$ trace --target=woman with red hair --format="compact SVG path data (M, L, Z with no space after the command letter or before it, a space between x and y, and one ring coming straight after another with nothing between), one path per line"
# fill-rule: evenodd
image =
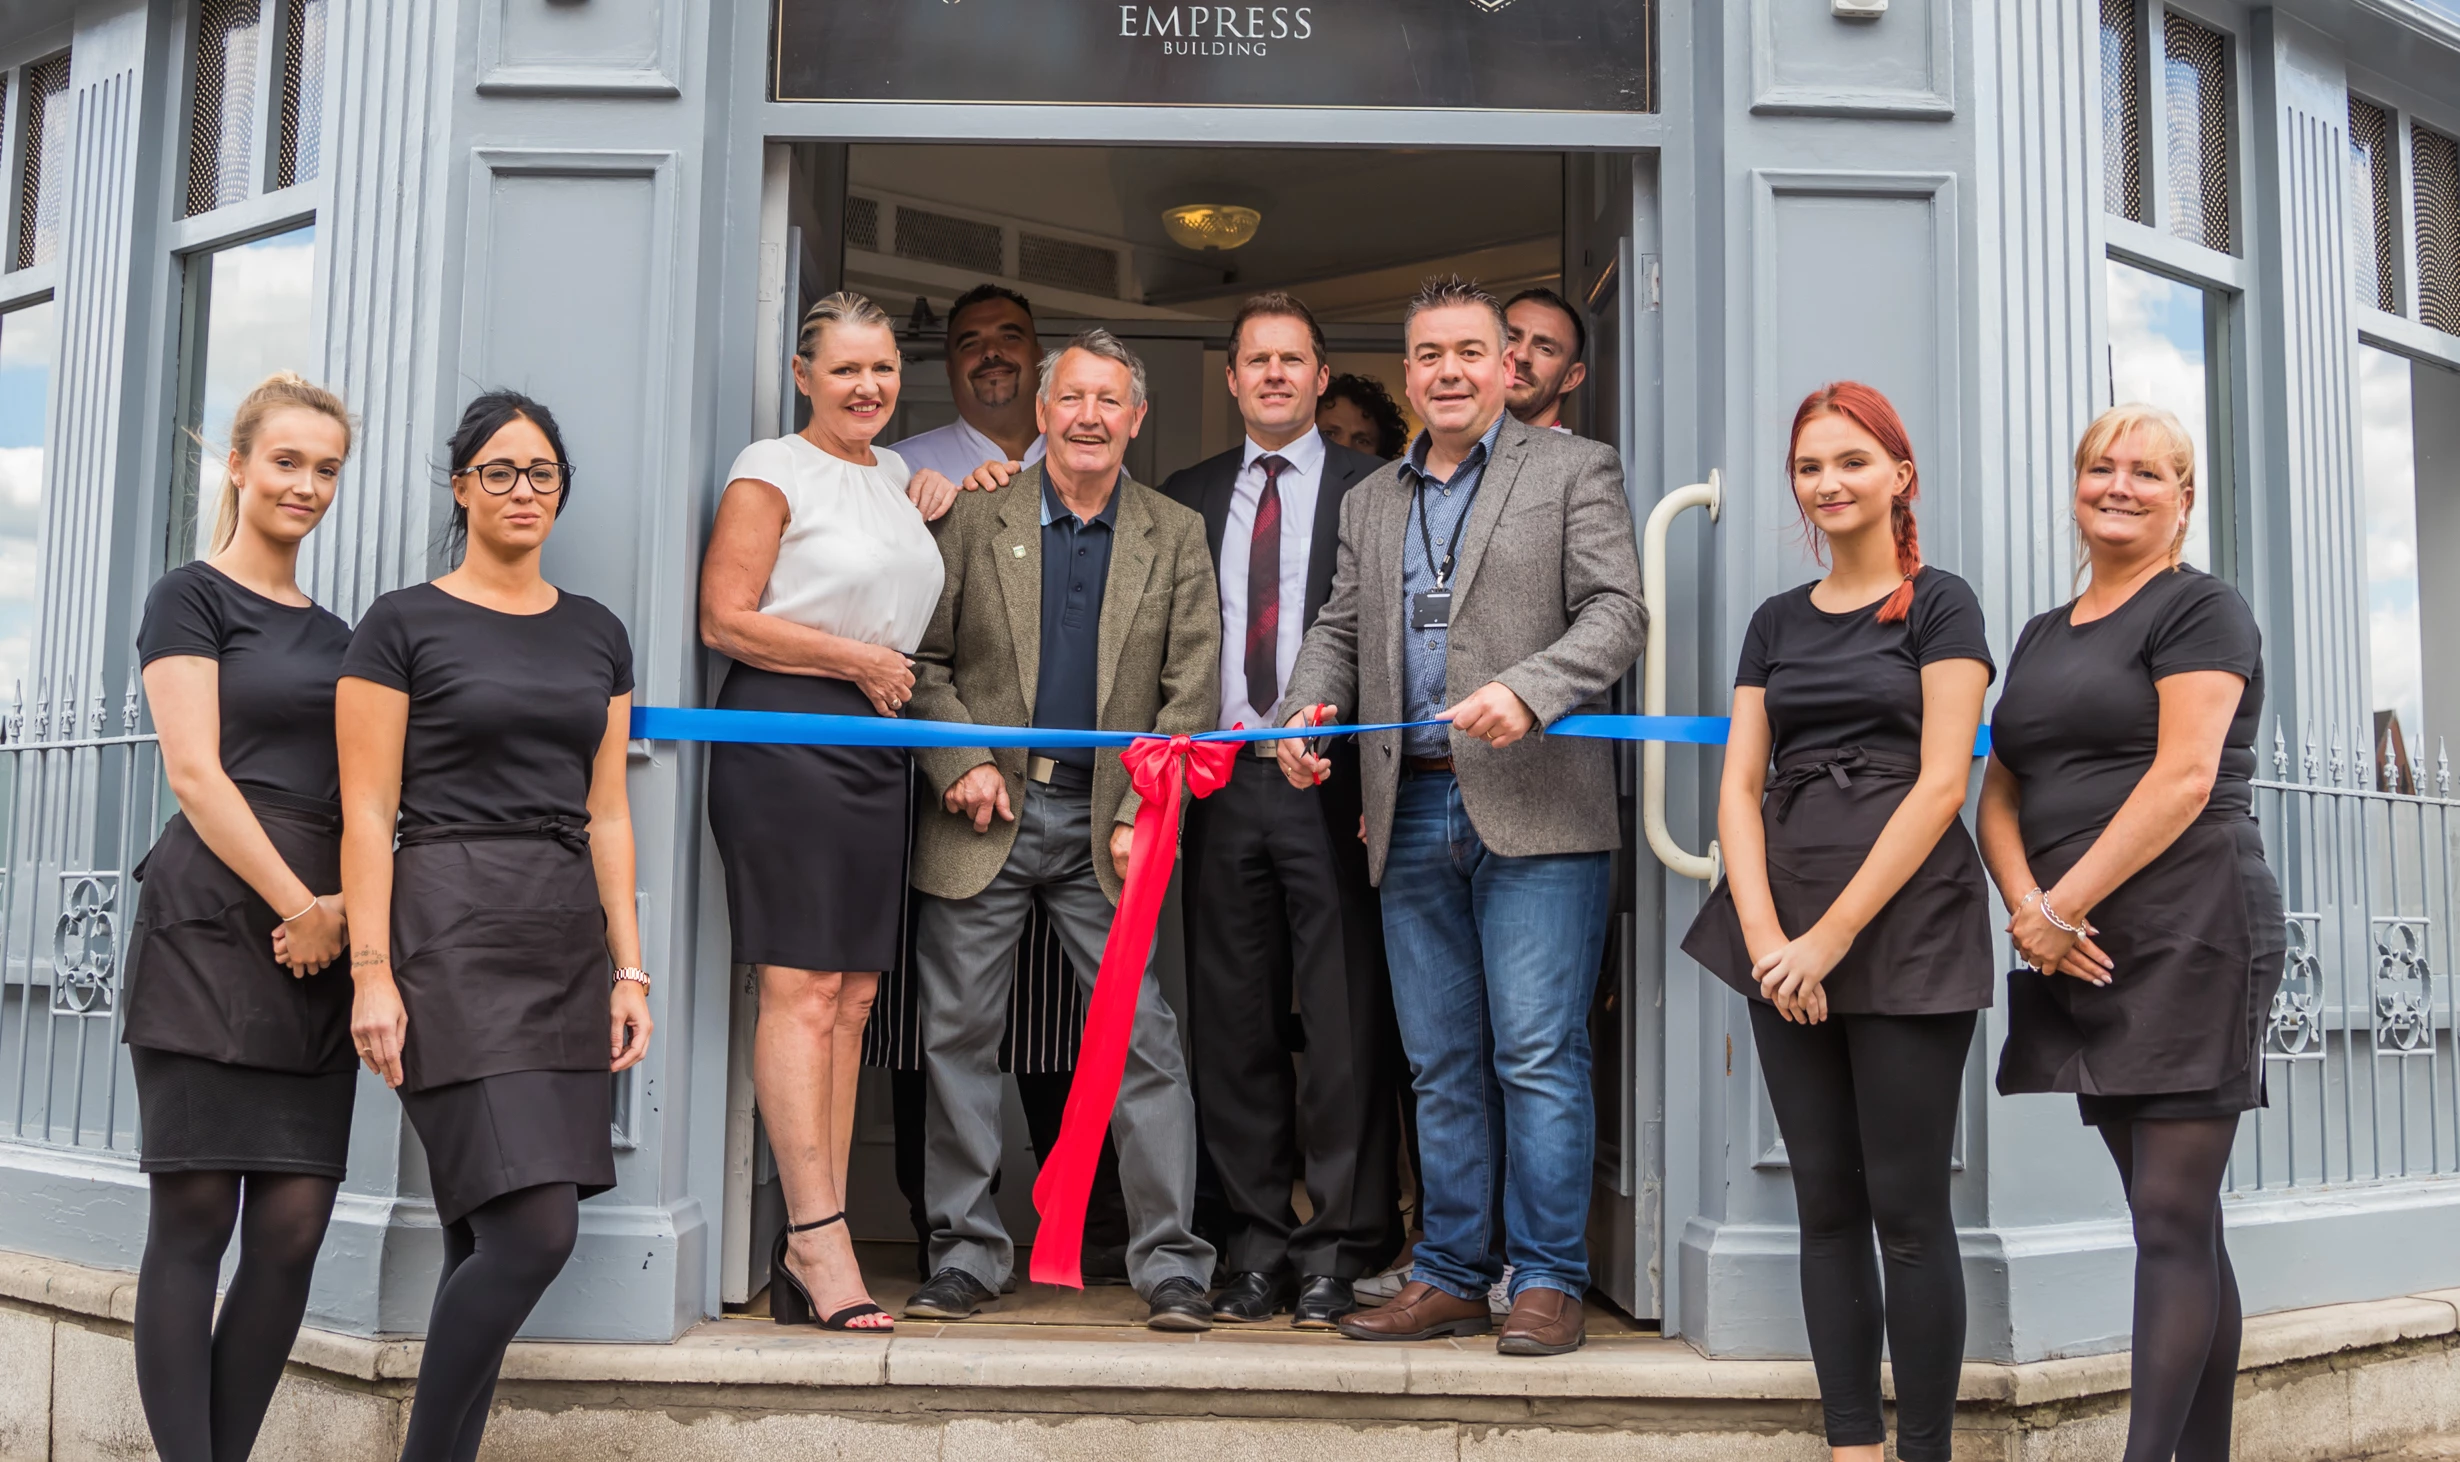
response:
M1893 1358L1903 1462L1948 1462L1967 1315L1948 1179L1961 1090L1978 1011L1991 1005L1994 984L1983 865L1961 821L1984 694L1994 672L1979 601L1962 578L1922 563L1913 510L1919 479L1903 421L1881 392L1844 381L1815 390L1797 411L1787 458L1793 493L1827 577L1768 598L1750 620L1737 673L1718 817L1726 874L1685 937L1685 951L1747 998L1754 1040L1798 1197L1802 1296L1831 1450L1839 1462L1880 1462L1886 1438L1879 1383L1883 1339Z

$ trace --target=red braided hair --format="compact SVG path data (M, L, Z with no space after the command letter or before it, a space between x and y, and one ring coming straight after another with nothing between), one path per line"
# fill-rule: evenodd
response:
M1907 619L1914 594L1914 578L1922 566L1913 504L1919 492L1919 481L1908 434L1899 414L1882 392L1858 382L1837 380L1814 390L1803 400L1795 416L1787 454L1788 482L1800 434L1811 421L1828 414L1843 417L1872 435L1886 455L1911 469L1904 489L1893 498L1890 511L1897 566L1904 580L1879 606L1875 617L1882 623L1897 623ZM1802 517L1806 529L1815 528L1805 510Z

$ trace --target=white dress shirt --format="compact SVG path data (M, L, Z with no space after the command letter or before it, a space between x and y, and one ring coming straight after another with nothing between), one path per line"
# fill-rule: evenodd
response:
M896 451L875 448L876 465L866 467L829 454L799 435L752 442L737 458L726 479L768 482L785 497L789 514L759 607L762 613L859 642L909 653L917 647L940 597L945 572L934 536L905 492L910 472Z
M895 444L894 449L913 472L933 469L960 486L969 475L986 461L1011 461L1005 450L961 418L948 425L920 433ZM1027 449L1022 461L1029 467L1042 459L1045 449L1043 439L1037 436Z
M1304 634L1305 591L1326 447L1320 433L1311 425L1304 435L1273 453L1249 439L1244 444L1244 462L1236 479L1223 536L1218 573L1223 628L1221 659L1222 706L1218 729L1261 725L1270 706L1261 711L1249 703L1245 665L1249 565L1256 514L1266 475L1258 459L1277 454L1288 463L1275 484L1281 505L1280 592L1276 661L1278 686L1286 689Z

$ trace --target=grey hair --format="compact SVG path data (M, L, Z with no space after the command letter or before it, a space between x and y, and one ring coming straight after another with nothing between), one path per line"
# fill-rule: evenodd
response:
M1410 325L1418 315L1431 310L1460 307L1482 307L1494 318L1499 345L1509 336L1504 305L1477 282L1457 274L1426 277L1405 307L1402 322L1405 340Z
M1125 343L1106 329L1095 327L1079 333L1058 349L1045 355L1040 363L1038 397L1047 403L1050 399L1059 363L1068 352L1080 350L1124 366L1131 376L1130 406L1141 407L1147 399L1147 374L1145 364Z
M807 361L815 359L819 342L829 326L874 326L890 328L893 338L894 324L890 316L868 297L849 291L838 291L816 301L802 316L795 353Z

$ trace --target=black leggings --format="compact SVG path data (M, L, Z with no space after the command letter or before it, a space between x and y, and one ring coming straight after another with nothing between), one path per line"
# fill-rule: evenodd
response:
M2227 1462L2243 1320L2239 1293L2224 1242L2220 1189L2240 1121L2235 1115L2220 1118L2142 1119L2097 1128L2115 1160L2128 1197L2138 1253L2134 1293L2130 1412L2124 1462Z
M445 1228L444 1263L430 1320L402 1457L404 1462L470 1462L477 1456L506 1347L566 1263L577 1239L579 1194L572 1183L552 1183L501 1194Z
M314 1265L339 1186L334 1179L301 1174L192 1171L149 1175L151 1202L134 1317L135 1362L140 1398L161 1462L241 1462L252 1448L302 1321ZM213 1310L219 1270L234 1227L240 1232L240 1261L218 1318Z
M1810 1026L1788 1023L1766 1002L1750 1004L1756 1048L1787 1152L1797 1200L1803 1305L1831 1448L1884 1444L1886 1435L1880 1385L1883 1334L1894 1364L1899 1426L1897 1455L1906 1462L1949 1462L1955 1401L1966 1335L1966 1300L1949 1186L1953 1140L1975 1013L1919 1016L1836 1015Z

